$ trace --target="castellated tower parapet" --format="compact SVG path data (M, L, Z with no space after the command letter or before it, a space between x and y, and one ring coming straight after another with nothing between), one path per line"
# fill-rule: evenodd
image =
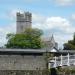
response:
M24 12L24 13L17 12L16 17L16 33L19 34L23 33L25 30L25 29L33 27L32 26L32 14L28 12Z

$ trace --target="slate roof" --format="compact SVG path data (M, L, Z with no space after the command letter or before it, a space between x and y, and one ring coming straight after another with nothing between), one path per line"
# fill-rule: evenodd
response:
M9 54L7 55L12 54L42 54L46 52L48 52L44 49L0 49L0 54L4 55L2 54Z
M47 52L48 52L53 53L53 52L51 52L51 50L43 49L0 49L0 54L22 54L31 53L36 54L36 53L40 54L41 52L41 54ZM56 51L57 52L54 52L55 53L60 53L60 54L64 53L68 54L67 53L75 54L75 50L58 50L54 48Z

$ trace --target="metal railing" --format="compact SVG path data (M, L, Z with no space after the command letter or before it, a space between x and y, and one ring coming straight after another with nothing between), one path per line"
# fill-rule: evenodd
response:
M68 55L64 56L62 55L58 57L55 56L55 58L54 56L52 60L50 60L50 65L49 66L53 67L64 66L68 66L75 65L75 55L70 55L68 52Z

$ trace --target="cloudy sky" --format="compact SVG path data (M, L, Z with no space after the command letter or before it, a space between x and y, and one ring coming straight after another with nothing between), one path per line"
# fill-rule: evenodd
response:
M75 0L0 0L0 46L1 46L5 45L3 44L6 43L7 40L5 38L7 33L15 33L16 31L16 17L15 15L17 11L23 12L24 11L28 11L32 13L32 17L33 21L32 26L36 28L36 27L41 29L44 30L44 34L47 35L48 35L48 37L52 34L53 34L55 39L59 44L61 47L65 41L66 42L68 41L66 40L72 39L73 34L75 31Z

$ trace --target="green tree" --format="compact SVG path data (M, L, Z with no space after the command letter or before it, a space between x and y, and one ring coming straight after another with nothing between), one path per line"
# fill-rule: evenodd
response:
M33 49L37 49L42 47L41 37L43 33L43 31L39 29L34 29L28 28L30 29L26 29L24 33L18 34L7 34L7 37L5 37L9 40L8 41L6 45L7 48L27 48L25 49L29 48Z
M75 34L74 32L73 40L70 40L66 43L64 43L64 50L75 50Z

